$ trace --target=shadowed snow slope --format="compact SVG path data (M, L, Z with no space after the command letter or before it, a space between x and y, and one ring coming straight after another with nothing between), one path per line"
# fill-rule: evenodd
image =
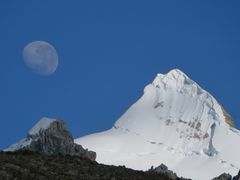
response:
M157 75L153 82L145 87L143 96L134 104L117 120L112 129L76 139L75 142L96 152L98 162L107 164L122 165L135 169L148 170L152 165L157 166L163 163L180 176L196 179L210 179L219 175L225 172L235 175L240 167L240 160L237 158L240 151L240 132L236 129L229 125L229 116L226 122L225 112L212 95L202 89L199 85L178 69L174 69L165 75L161 74Z

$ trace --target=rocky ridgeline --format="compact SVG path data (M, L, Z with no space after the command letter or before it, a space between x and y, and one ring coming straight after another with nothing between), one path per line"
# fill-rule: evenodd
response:
M44 156L40 153L26 150L21 150L13 152L0 152L0 179L3 180L27 180L25 179L43 180L49 179L54 180L186 180L186 179L178 177L164 165L160 165L160 166L156 168L152 168L148 171L138 171L127 168L123 166L112 166L100 164L85 157L78 156L64 155L54 155ZM213 180L239 180L240 176L240 172L238 175L233 178L226 174L224 174Z
M59 120L55 120L46 118L42 118L29 132L26 138L22 140L18 143L11 146L7 149L5 151L28 150L32 151L36 151L43 155L53 155L58 154L67 155L65 154L71 155L85 157L89 158L91 160L95 160L96 158L96 153L83 148L81 145L75 144L72 136L66 125L63 121Z
M217 177L212 180L240 180L240 170L239 172L236 176L232 177L230 174L224 173Z
M44 180L48 179L55 180L185 180L182 178L172 178L172 176L166 173L149 171L146 172L129 169L123 166L114 166L99 164L95 161L92 161L85 157L65 155L56 155L44 156L36 152L24 150L12 152L0 152L0 179L3 180L27 180L25 179Z

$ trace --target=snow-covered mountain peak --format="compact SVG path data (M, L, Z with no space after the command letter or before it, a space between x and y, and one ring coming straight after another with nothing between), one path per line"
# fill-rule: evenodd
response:
M137 133L142 134L151 139L159 138L162 134L166 135L165 130L168 129L168 132L177 133L179 138L187 140L198 139L199 141L208 140L211 133L211 126L217 127L221 125L226 125L224 114L222 108L215 99L214 97L204 90L195 82L188 77L188 76L178 69L174 69L164 75L159 73L152 83L145 87L143 96L115 123L115 127L120 127L131 130ZM173 138L173 145L177 141L176 137Z
M144 88L144 92L141 98L128 109L115 123L112 129L107 131L87 136L76 140L76 142L97 152L97 160L102 163L120 165L125 165L137 169L146 169L153 165L159 165L158 163L164 163L172 169L186 177L205 179L209 179L223 172L232 172L236 173L240 167L240 164L232 154L236 156L240 150L240 144L236 148L231 149L240 139L240 132L231 126L232 122L231 118L213 96L202 88L184 73L178 69L174 69L166 74L158 74L153 81ZM197 167L202 167L205 162L207 167L200 169ZM213 172L206 172L210 168Z
M173 89L177 91L187 91L192 94L201 94L203 91L196 82L195 82L188 77L185 73L178 69L174 69L165 74L157 74L157 75L152 84L156 87L159 88L163 88L161 89L168 90Z
M172 79L176 80L180 79L184 80L185 79L189 79L187 75L179 69L172 69L174 70L170 70L166 75L158 73L157 76L161 77L162 76L166 76L170 79Z

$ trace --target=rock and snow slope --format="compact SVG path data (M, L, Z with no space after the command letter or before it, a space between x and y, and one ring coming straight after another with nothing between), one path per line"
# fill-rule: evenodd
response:
M75 142L96 152L98 162L106 164L123 165L135 169L147 170L153 165L155 167L163 163L180 176L196 179L210 179L219 175L225 172L235 175L240 167L240 161L238 157L240 150L240 132L232 126L232 123L229 117L213 96L206 91L202 89L199 85L178 69L174 69L165 75L161 74L157 75L153 82L145 87L143 96L137 102L131 106L123 116L119 118L111 129L106 131L86 136L75 140Z
M23 139L19 142L15 144L4 150L5 151L27 150L37 151L38 152L44 155L51 155L66 154L86 157L92 160L96 160L96 153L94 152L83 149L81 145L75 144L72 136L66 125L63 121L55 119L52 119L44 117L28 132L27 137Z

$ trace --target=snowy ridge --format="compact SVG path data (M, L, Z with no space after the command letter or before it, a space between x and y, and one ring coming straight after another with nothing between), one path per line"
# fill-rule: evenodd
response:
M30 135L35 135L39 133L41 131L49 128L52 122L56 121L56 119L52 119L45 117L43 117L40 121L39 120L35 126L34 124L34 127L27 133Z
M33 137L35 137L42 131L49 128L51 124L52 123L58 120L49 118L45 117L42 117L44 118L40 119L28 133L27 138L25 138L19 141L19 142L12 145L6 149L3 150L6 151L15 151L23 148L30 145L33 141Z
M25 139L21 139L18 143L13 144L7 148L3 150L6 151L15 151L23 148L31 144L32 140L27 138L23 138Z
M97 160L101 163L119 165L125 165L130 168L147 170L153 165L155 167L163 163L176 172L178 175L195 179L210 179L219 175L224 172L228 172L235 175L240 167L240 163L236 158L240 149L240 132L228 124L223 109L212 95L202 89L199 85L178 69L174 69L166 74L158 74L152 83L145 87L143 96L134 104L117 120L112 129L80 138L74 141L84 146L97 152Z

